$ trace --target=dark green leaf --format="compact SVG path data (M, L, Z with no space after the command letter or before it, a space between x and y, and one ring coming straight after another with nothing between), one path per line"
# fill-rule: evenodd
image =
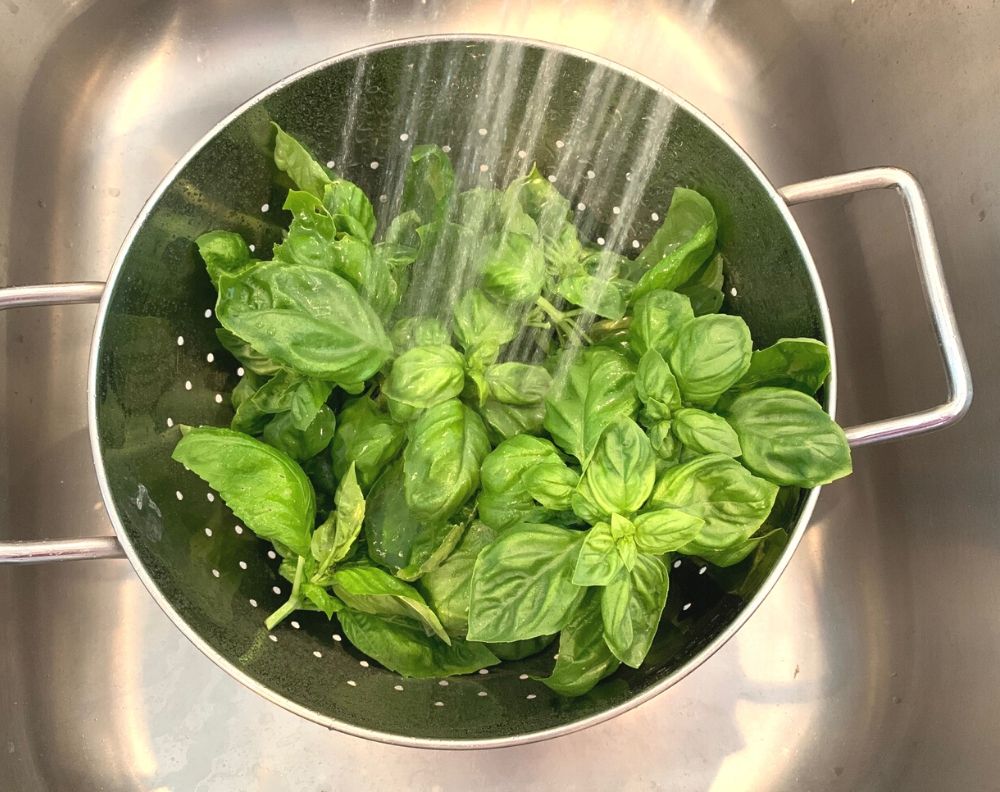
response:
M365 533L368 545L368 553L373 559L394 571L406 566L418 537L425 531L425 526L412 513L406 501L402 460L398 460L387 468L372 486L367 499L367 511L365 521Z
M251 258L249 247L239 234L219 230L203 234L195 240L209 275L214 285L218 288L220 276L224 274L237 275L255 262Z
M487 399L480 412L499 440L509 439L520 434L540 434L542 427L545 411L545 406L543 402L520 406L505 404L493 399Z
M283 451L297 461L302 462L315 456L324 450L332 441L336 424L333 412L324 403L306 428L300 429L292 412L283 413L274 417L263 430L263 438L265 442Z
M613 673L621 664L611 651L604 639L600 599L602 594L598 588L587 593L561 632L556 663L550 676L538 679L558 694L565 696L578 696L587 693L602 679Z
M340 413L337 427L332 444L332 454L334 473L343 478L351 464L356 464L359 482L364 489L370 487L386 465L398 455L405 441L404 429L378 408L370 398L366 396L348 402Z
M352 464L338 486L335 497L335 510L325 522L315 530L311 542L311 554L318 564L316 575L321 578L328 570L348 556L361 530L365 517L366 503L357 481L354 464Z
M555 640L556 635L548 635L526 640L504 643L493 643L487 644L488 648L499 658L504 661L514 661L523 659L539 653L551 644Z
M646 555L639 555L631 572L621 569L614 579L605 587L601 596L601 608L605 639L612 652L624 663L637 669L643 662L655 636L668 593L669 581L668 570L658 558Z
M468 639L493 642L511 642L559 632L584 594L584 589L573 584L571 576L582 537L581 533L548 525L522 524L507 531L480 553L473 572Z
M669 363L685 400L698 407L711 408L722 394L740 379L749 367L752 347L749 329L741 318L727 315L709 315L696 318L685 324L678 333Z
M215 330L217 338L224 348L232 354L243 366L247 372L267 377L273 376L280 370L280 366L268 358L258 353L247 343L224 328L220 327Z
M300 555L308 555L310 538L315 518L315 497L311 484L299 465L282 452L245 435L226 429L202 427L187 430L173 451L172 458L203 479L218 492L232 511L246 526L261 538L279 542Z
M812 487L827 483L849 474L852 469L850 449L844 432L812 397L791 389L766 387L753 390L738 397L728 409L728 418L739 438L743 451L743 462L753 472L778 484Z
M464 534L467 524L467 520L460 520L456 522L427 526L416 536L410 551L408 563L396 572L397 577L403 580L412 582L437 568L453 551Z
M497 532L483 522L474 522L467 530L456 548L441 565L425 574L419 582L426 595L427 600L439 617L449 634L453 636L464 636L468 628L468 617L472 574L476 560L481 550L497 538Z

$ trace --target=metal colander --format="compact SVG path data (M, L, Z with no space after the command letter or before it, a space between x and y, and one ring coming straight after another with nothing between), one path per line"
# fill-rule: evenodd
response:
M239 523L205 484L169 458L181 424L229 424L229 394L242 372L215 337L214 292L192 240L215 227L236 230L265 255L286 224L270 150L272 120L372 197L382 228L395 213L403 175L413 145L435 142L450 151L461 186L503 185L536 163L574 205L581 235L627 254L649 241L676 185L694 186L711 200L719 216L719 246L727 261L725 310L744 316L759 347L786 336L812 336L833 344L825 300L807 249L781 197L742 152L708 120L663 89L618 67L566 50L511 39L448 37L394 43L339 57L285 80L244 106L214 130L170 174L133 227L104 292L91 361L91 426L97 470L118 540L151 593L185 634L232 675L266 697L308 718L349 733L409 745L479 747L540 739L608 718L661 691L691 670L735 631L772 586L805 529L817 491L793 503L788 542L722 574L686 557L673 563L670 596L662 627L642 669L623 668L586 696L565 700L530 678L549 671L553 652L454 679L411 680L381 668L342 640L337 623L315 613L299 613L269 633L263 617L287 599L290 585L277 573L279 559ZM948 351L953 401L931 413L904 419L910 432L955 419L966 402L961 351L945 295L934 314ZM3 561L116 554L115 540L81 540L52 547L41 543L3 544ZM803 199L875 186L901 186L899 172L886 170L863 184L811 183L785 196ZM102 286L73 285L20 295L22 304L89 299L101 293ZM920 256L929 290L943 287L932 237ZM885 422L851 431L855 443L880 439L893 429ZM833 375L820 398L832 413L836 386ZM434 299L449 300L448 284L439 284ZM6 304L19 304L11 289Z

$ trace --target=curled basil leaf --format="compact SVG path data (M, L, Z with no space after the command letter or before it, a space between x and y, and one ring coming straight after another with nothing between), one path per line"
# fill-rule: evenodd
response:
M571 509L573 494L579 483L580 475L562 462L543 462L528 469L523 475L524 486L530 496L548 509L555 511L565 511Z
M645 502L653 489L655 478L655 467L652 450L648 437L632 419L622 418L609 425L598 442L594 455L584 474L589 486L589 493L598 507L609 516L615 513L624 515L636 512Z
M586 595L560 633L557 661L550 676L545 678L536 678L558 694L572 697L586 694L602 679L614 672L621 665L604 640L599 589L592 589Z
M523 406L541 402L551 388L552 380L550 373L542 366L515 362L507 362L488 366L485 371L485 380L491 395L499 402L512 405Z
M395 422L385 413L381 411L369 397L362 397L346 403L340 413L332 444L333 469L338 476L343 477L351 465L356 465L359 482L364 489L370 487L381 472L401 451L405 440L404 428Z
M811 395L815 394L827 379L830 372L830 359L828 347L818 340L806 338L785 338L764 349L753 352L748 370L734 386L734 390L744 391L763 386L790 388Z
M669 420L674 410L680 408L682 403L679 385L669 366L657 350L650 349L641 357L636 375L636 392L644 407L644 414L652 421Z
M684 399L697 407L711 408L721 395L740 379L749 367L752 347L750 333L746 323L738 317L723 315L710 315L695 318L683 326L679 332L669 359L670 367L676 378Z
M449 345L415 346L395 360L383 387L383 393L397 402L416 408L427 408L458 396L463 389L465 377L463 357Z
M624 315L626 307L625 300L619 285L612 281L606 280L587 274L579 274L562 279L556 286L556 293L572 304L579 306L598 316L613 320L621 319Z
M640 357L650 350L656 350L664 359L668 358L675 344L677 333L694 318L694 312L688 297L673 291L657 290L645 295L636 301L633 310L633 318L628 330L629 343L635 353Z

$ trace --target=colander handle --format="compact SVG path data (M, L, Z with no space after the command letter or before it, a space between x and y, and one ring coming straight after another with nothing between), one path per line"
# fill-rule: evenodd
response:
M0 564L7 563L27 564L82 559L116 558L125 556L115 536L86 538L27 541L0 541ZM0 290L0 310L11 308L67 304L94 303L100 300L105 287L104 282L78 282L5 288Z
M851 446L861 446L924 433L945 427L958 421L969 410L973 392L970 372L945 281L928 205L922 189L913 175L901 169L881 166L789 185L778 191L789 205L852 194L868 190L894 188L902 197L924 292L943 359L949 395L947 401L930 409L847 428L846 433Z

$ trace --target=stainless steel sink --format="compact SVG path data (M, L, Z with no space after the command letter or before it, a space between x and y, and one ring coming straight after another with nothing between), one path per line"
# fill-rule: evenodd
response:
M897 0L806 0L555 2L298 2L1 0L0 22L0 285L104 278L134 214L175 160L222 116L253 93L304 65L367 43L431 32L501 32L555 41L595 52L643 72L700 106L745 146L777 185L880 163L914 170L927 191L978 394L971 413L958 427L924 438L856 452L856 476L823 492L814 524L773 594L735 639L681 684L624 717L557 741L490 752L442 753L383 746L326 731L255 697L201 655L157 609L125 561L104 561L0 570L0 789L196 790L507 789L995 790L1000 758L995 699L1000 685L1000 570L998 412L997 218L1000 165L998 95L1000 12L987 0L958 4ZM90 462L84 392L92 306L12 311L0 319L0 534L4 538L67 537L111 532ZM849 424L940 402L944 384L899 206L891 193L796 209L827 286L841 351L841 421Z

